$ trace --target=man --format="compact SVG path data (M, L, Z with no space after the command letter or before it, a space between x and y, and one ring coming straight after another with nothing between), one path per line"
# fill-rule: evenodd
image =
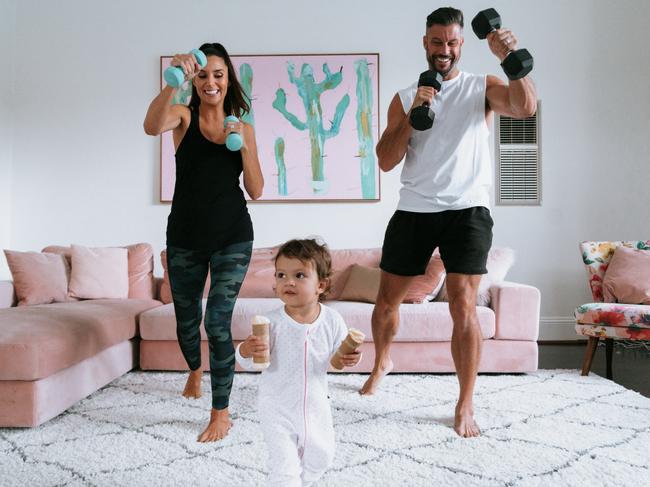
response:
M462 437L476 437L481 433L473 417L473 393L481 353L482 339L475 307L481 275L486 273L486 262L492 239L492 222L489 207L492 172L489 148L489 128L493 112L515 118L525 118L535 114L537 101L534 85L527 76L507 84L498 78L461 72L458 68L463 42L463 13L449 6L435 10L428 16L423 44L429 68L442 74L443 80L440 92L432 87L412 85L396 94L389 107L387 126L376 148L380 169L390 172L407 155L401 176L402 185L399 204L387 227L382 251L380 288L372 317L372 328L376 354L373 371L361 390L360 394L372 394L384 376L393 369L388 349L399 327L399 307L414 276L424 273L434 249L438 247L447 272L446 284L453 327L451 350L460 386L460 394L455 410L455 431ZM510 51L516 49L517 39L511 31L499 28L487 36L490 50L502 61ZM409 123L410 111L427 101L436 115L433 127L423 131L414 130Z

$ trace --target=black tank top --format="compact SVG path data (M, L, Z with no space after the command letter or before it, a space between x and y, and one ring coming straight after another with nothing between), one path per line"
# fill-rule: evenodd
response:
M243 169L240 151L229 151L224 144L215 144L204 137L199 128L199 109L192 111L190 124L175 154L176 166L176 178L171 212L168 218L167 233L167 245L192 250L204 250L217 251L231 244L253 240L253 228L239 179Z

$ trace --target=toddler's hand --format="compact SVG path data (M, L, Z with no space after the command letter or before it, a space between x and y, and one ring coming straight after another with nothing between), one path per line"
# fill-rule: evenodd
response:
M361 360L362 354L359 349L355 349L353 353L344 355L341 356L341 360L342 364L346 367L351 367L356 365Z
M250 334L246 339L241 345L240 349L240 353L242 357L246 358L259 357L263 357L266 350L268 350L268 344L261 338L257 336Z

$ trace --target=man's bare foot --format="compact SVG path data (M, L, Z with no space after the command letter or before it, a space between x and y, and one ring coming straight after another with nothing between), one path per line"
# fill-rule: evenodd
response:
M392 371L394 366L392 360L388 359L384 367L374 368L369 377L365 383L359 391L359 394L364 395L370 395L374 394L382 379Z
M455 414L454 429L459 436L466 438L480 436L480 429L473 417L473 407L462 407L458 404L455 410Z
M184 398L193 398L197 399L201 397L201 387L202 373L200 369L194 371L190 371L184 390L182 394Z
M197 441L203 443L221 440L227 436L232 425L229 415L228 409L218 410L212 408L211 413L210 422L204 431L198 437Z

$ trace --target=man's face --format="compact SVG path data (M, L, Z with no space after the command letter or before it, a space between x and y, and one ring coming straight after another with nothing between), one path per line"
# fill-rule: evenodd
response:
M430 69L434 69L442 74L444 78L453 73L460 58L461 51L461 47L464 41L462 34L462 29L459 24L444 25L434 24L426 29L426 34L423 38L423 44Z

